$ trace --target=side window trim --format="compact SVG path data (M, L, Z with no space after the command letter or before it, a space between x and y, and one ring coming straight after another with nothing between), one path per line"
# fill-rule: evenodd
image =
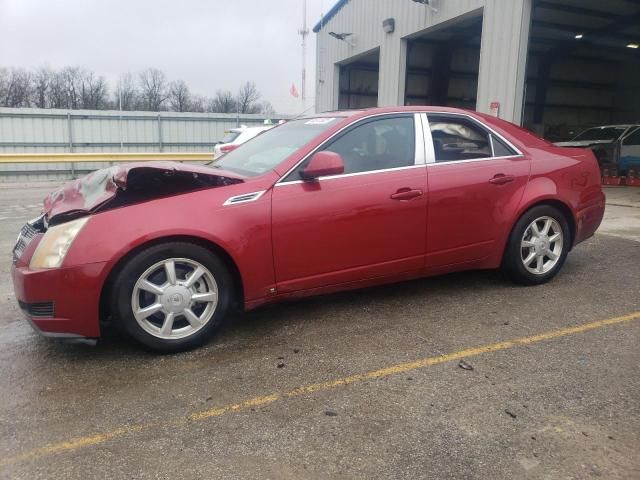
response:
M434 164L436 163L435 156L435 150L432 135L426 112L420 114L422 124L423 134L425 142L426 160L426 165Z
M425 157L426 153L424 147L425 141L424 122L422 122L420 117L424 115L416 112L392 112L374 115L360 119L345 126L333 134L291 168L275 183L275 187L287 185L304 183L304 181L295 179L286 180L301 165L317 152L321 151L344 134L351 130L369 122L390 117L392 118L402 116L409 117L413 117L415 132L415 140L414 163L413 165L385 169L351 173L322 177L317 178L318 181L355 176L386 172L391 171L409 169L423 166L427 163Z
M414 115L415 138L414 165L422 165L426 164L427 155L426 144L426 140L423 117L424 115L416 113Z
M625 145L630 145L627 142L629 138L640 132L640 127L631 127L629 131L625 134L620 143L624 146ZM630 146L636 146L636 144L632 145Z
M427 165L440 165L452 163L460 163L482 161L505 158L521 157L525 155L508 140L488 126L469 115L463 113L449 112L442 112L432 111L423 113L424 119L424 133L426 142L427 154ZM484 131L489 136L492 155L491 157L482 157L471 159L436 162L435 152L432 135L428 118L429 115L437 115L443 117L462 117L470 121ZM516 153L512 155L504 156L495 156L495 152L493 140L494 136L500 140L512 150ZM428 153L431 149L431 154Z

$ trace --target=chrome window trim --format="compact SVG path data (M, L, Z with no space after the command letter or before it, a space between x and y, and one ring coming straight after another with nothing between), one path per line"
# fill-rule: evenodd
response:
M414 124L416 124L416 117L420 113L413 111L395 111L393 112L388 112L371 115L357 120L346 125L334 133L318 146L305 156L291 168L276 182L275 186L291 184L304 183L302 180L294 180L284 181L297 167L313 155L334 138L345 130L368 120L385 116L405 115L414 117ZM418 165L422 165L417 162L417 152L414 152L414 155L416 163L412 166L389 169L388 170L395 170L399 169L412 168ZM357 173L378 173L386 170L377 170L379 171L361 172ZM354 174L344 174L341 176L348 175L356 175ZM319 177L322 178L332 178L330 177Z
M432 136L429 124L426 113L420 113L423 129L423 137L425 141L426 163L428 165L435 163L435 150Z
M517 154L497 157L494 156L475 159L457 160L444 162L436 162L435 157L435 150L432 159L434 164L440 164L457 163L473 161L507 158L523 157L525 155L507 139L485 123L475 119L470 114L455 112L445 112L430 111L424 112L426 119L426 124L431 142L431 146L433 147L431 132L429 125L428 115L455 116L464 117L484 130L488 132L490 139L492 151L494 155L492 134L494 135L504 143ZM427 136L427 132L425 132L425 136Z
M415 140L414 161L414 165L422 165L426 164L426 154L425 135L424 124L422 120L422 115L415 113L414 116Z
M227 199L222 205L227 206L237 205L247 203L254 202L261 198L267 190L262 191L250 192L233 196ZM238 200L244 197L251 197L243 200Z
M343 178L358 176L381 173L386 172L397 171L420 168L424 168L428 165L424 164L416 164L402 167L397 167L386 169L375 170L360 172L319 177L314 181L324 181ZM314 182L306 182L303 180L292 180L292 181L277 183L274 185L275 187L284 186L295 184L310 183Z
M457 160L438 162L427 164L428 167L431 167L440 165L444 165L465 163L485 161L493 160L506 159L511 159L522 158L524 155L509 155L511 156L489 157L485 157L473 159Z

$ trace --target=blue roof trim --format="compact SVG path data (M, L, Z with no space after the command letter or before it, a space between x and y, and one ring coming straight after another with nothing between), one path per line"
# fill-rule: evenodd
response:
M313 33L318 33L324 26L328 22L347 4L349 0L339 0L328 12L322 19L321 21L317 23L313 29Z

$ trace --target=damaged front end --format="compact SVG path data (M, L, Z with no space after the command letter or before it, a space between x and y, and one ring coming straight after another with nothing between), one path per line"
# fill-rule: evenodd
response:
M98 170L67 184L58 190L51 193L44 201L44 221L53 226L96 212L168 196L186 193L202 189L219 187L243 182L242 177L228 172L216 171L204 166L186 165L174 162L149 162L144 163L120 165Z

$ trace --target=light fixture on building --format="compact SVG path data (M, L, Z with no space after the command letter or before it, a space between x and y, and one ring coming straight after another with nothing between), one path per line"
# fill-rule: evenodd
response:
M413 0L413 2L425 5L431 9L434 13L437 13L439 11L434 7L433 3L434 5L435 0Z
M343 33L329 32L329 35L341 41L343 41L353 47L355 46L355 42L351 39L347 38L353 35L352 33Z
M393 18L388 18L384 20L382 24L383 30L385 33L390 34L394 32L395 30L395 19Z
M626 45L627 48L636 49L640 48L640 45L636 43L630 43Z
M583 38L584 35L582 34L576 34L575 37L575 39L579 39L578 40Z

